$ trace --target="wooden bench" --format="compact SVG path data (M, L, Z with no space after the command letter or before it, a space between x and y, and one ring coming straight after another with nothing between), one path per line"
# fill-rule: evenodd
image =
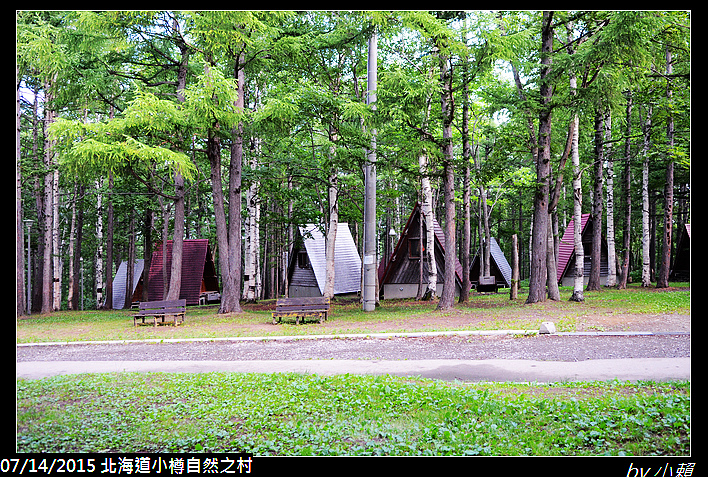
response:
M161 323L166 323L165 318L171 316L173 319L173 323L176 327L180 322L183 322L186 312L186 299L179 299L181 300L145 302L140 302L138 314L133 315L134 321L134 326L137 326L139 320L141 320L141 324L146 324L145 319L152 318L156 328L158 324L158 318L161 319Z
M496 276L489 276L487 277L480 277L476 288L477 292L483 293L484 292L491 292L498 293L498 286L496 283Z
M273 323L280 322L282 318L295 318L296 325L300 323L300 318L313 317L317 317L322 324L322 319L326 320L330 307L330 302L329 298L321 297L303 297L301 298L281 298L277 300L276 307L276 311L272 313Z

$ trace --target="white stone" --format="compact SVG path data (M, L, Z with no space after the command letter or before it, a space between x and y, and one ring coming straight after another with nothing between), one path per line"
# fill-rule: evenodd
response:
M556 330L555 326L553 322L543 322L540 327L539 333L542 334L552 334L556 332Z

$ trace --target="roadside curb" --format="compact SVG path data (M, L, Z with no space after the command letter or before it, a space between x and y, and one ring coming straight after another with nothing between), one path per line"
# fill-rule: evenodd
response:
M407 333L401 332L381 333L341 334L311 335L289 335L279 336L191 338L124 340L86 341L41 342L27 343L17 343L16 347L83 345L101 345L143 343L163 343L241 341L289 341L327 339L380 339L403 338L435 337L446 336L501 336L508 335L531 336L541 335L548 336L638 336L673 335L690 335L690 332L679 331L673 332L645 332L639 331L635 332L627 331L603 332L557 332L550 334L543 334L536 330L472 330L466 331L414 332Z

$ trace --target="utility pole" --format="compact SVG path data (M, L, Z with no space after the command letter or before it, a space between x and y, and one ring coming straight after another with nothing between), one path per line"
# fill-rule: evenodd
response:
M364 255L363 259L364 269L363 304L363 311L374 311L376 303L376 282L377 264L376 257L377 253L376 238L376 130L372 129L371 147L368 152L364 173L365 183L364 237ZM377 40L375 29L369 39L367 70L367 105L371 106L371 110L376 110L377 56Z

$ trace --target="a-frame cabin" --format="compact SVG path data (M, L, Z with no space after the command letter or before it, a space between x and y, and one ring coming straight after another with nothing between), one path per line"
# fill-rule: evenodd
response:
M316 297L323 296L326 273L326 238L318 226L311 223L299 228L288 266L288 297ZM362 262L347 223L338 222L335 244L335 266L334 295L341 295L361 292L361 278Z
M125 304L127 277L127 261L122 261L113 279L112 304L113 309L123 309ZM136 259L134 264L133 281L132 289L128 292L132 295L131 301L131 305L142 300L143 280L144 259Z
M422 225L423 236L420 235L421 227L421 213L420 203L416 203L411 213L391 256L382 258L378 269L380 298L389 299L414 298L417 296L422 264L422 285L425 290L427 284L429 271L424 251L426 231L425 220ZM437 276L436 295L441 296L444 285L445 259L445 238L444 233L438 222L434 219L434 241ZM456 257L455 262L455 295L459 297L462 281L462 265Z
M669 279L672 281L690 281L690 264L691 260L690 249L690 240L691 228L690 224L685 224L679 238L679 242L676 249L676 253L670 275Z
M557 268L557 279L560 286L573 286L573 273L575 266L574 225L574 221L572 218L566 228L564 234L559 243L559 248ZM591 267L591 261L590 252L592 243L593 225L591 214L582 214L581 219L581 232L584 254L584 284L588 283ZM605 286L607 282L608 270L608 255L607 244L603 236L601 243L600 285Z
M506 288L510 288L512 271L510 266L504 254L494 237L490 237L490 274L496 278L496 287ZM470 270L470 280L473 287L477 286L479 281L482 249L480 248L474 258Z
M182 268L181 266L182 279L179 299L185 299L187 305L198 305L205 302L207 297L215 301L220 298L216 270L208 240L204 239L183 240ZM163 257L162 244L158 244L153 252L149 272L148 301L163 301L164 282L163 277L163 262L166 268L169 280L172 258L172 240L167 240L166 245L166 256Z

